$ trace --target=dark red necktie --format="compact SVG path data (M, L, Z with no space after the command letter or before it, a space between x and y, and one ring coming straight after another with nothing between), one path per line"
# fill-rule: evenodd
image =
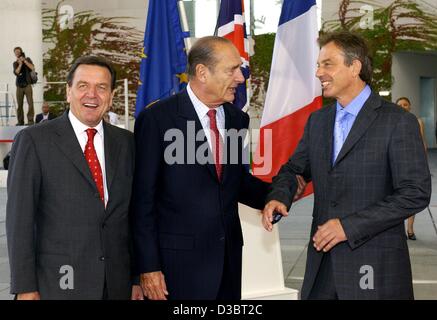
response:
M102 171L93 142L95 134L97 133L97 130L91 128L86 130L88 138L87 145L86 143L84 154L92 175L93 179L94 180L100 195L101 200L102 200L104 204L104 193L103 180Z
M222 160L221 162L222 154L222 149L223 144L219 131L217 127L216 116L216 109L212 109L207 112L207 114L210 120L211 143L213 151L214 159L217 175L219 180L221 180L222 170Z

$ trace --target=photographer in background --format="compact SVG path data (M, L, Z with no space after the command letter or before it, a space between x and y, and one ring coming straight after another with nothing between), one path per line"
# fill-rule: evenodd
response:
M17 125L24 125L24 116L23 107L24 97L25 95L28 105L28 114L27 112L28 123L26 124L30 125L34 123L34 114L33 95L30 72L35 69L32 61L28 56L27 59L21 47L15 47L14 52L17 59L13 64L13 70L16 77L16 83L17 89L16 93L18 106L17 109Z

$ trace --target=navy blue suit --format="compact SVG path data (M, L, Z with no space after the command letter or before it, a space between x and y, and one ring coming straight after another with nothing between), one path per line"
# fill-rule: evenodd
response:
M40 114L37 114L35 119L35 123L38 123L42 121L43 119L43 113L38 113ZM56 116L54 114L50 113L48 115L48 120L52 120L56 118Z
M203 128L186 91L180 93L157 103L140 114L135 124L136 155L136 169L134 177L132 208L132 221L137 272L141 273L159 271L163 271L170 299L216 299L223 276L232 279L232 288L228 288L230 296L240 299L241 295L241 278L243 237L238 212L238 201L261 210L264 205L268 185L252 176L243 165L241 148L239 148L237 164L223 164L223 175L221 181L217 178L215 167L212 163L204 165L198 163L186 164L187 158L193 156L192 151L187 152L187 143L183 148L185 161L181 164L169 164L164 161L165 150L173 141L164 141L164 136L167 130L177 128L187 137L187 122L191 122L196 133ZM224 104L226 129L243 129L248 127L249 116L230 104ZM196 151L208 140L195 142ZM228 274L223 274L225 260L227 265Z

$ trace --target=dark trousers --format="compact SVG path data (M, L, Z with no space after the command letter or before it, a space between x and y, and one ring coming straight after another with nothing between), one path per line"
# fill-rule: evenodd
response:
M24 97L25 95L28 105L28 111L27 116L28 124L33 124L34 122L34 109L33 94L32 85L27 85L27 86L23 88L17 86L16 94L17 98L17 117L18 125L24 125L24 113L23 109Z
M220 287L217 296L216 300L241 300L241 288L236 288L237 284L235 284L232 278L231 274L230 263L228 253L226 248L225 251L225 256L223 268L223 272Z
M106 280L105 278L104 285L102 296L102 300L109 300L108 296L108 292Z
M322 260L315 280L312 288L308 297L308 300L338 300L338 297L335 285L332 266L331 256L329 252L323 254Z

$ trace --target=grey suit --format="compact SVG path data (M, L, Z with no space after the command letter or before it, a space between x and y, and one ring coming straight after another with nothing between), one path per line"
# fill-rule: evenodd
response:
M337 245L330 252L330 264L337 294L340 299L413 299L411 269L403 222L408 217L424 209L429 203L431 192L430 174L416 117L393 104L383 100L373 92L361 110L334 164L331 164L333 143L332 139L335 115L335 104L314 112L309 118L302 138L294 154L273 180L272 190L266 201L276 199L290 207L292 198L297 189L296 174L303 175L307 181L312 180L314 184L314 207L306 269L302 291L302 299L308 298L317 275L323 254L314 249L312 239L318 226L333 218L339 218L348 240ZM359 284L363 276L369 276L369 265L373 271L373 289Z
M106 209L101 200L82 151L66 112L63 116L46 123L28 128L20 132L13 144L8 179L8 196L6 224L11 276L11 293L39 291L42 299L101 299L106 283L107 299L129 299L131 290L130 247L130 239L128 213L134 165L134 145L132 133L104 123L104 143L105 161L109 198ZM61 276L60 269L63 265L72 267L74 274L74 289L61 289L60 284Z

